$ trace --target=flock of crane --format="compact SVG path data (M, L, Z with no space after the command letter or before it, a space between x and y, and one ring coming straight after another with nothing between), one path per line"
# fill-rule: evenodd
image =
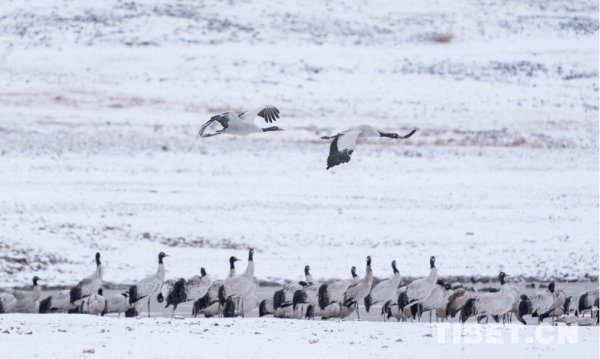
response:
M284 130L276 126L261 128L254 122L256 117L262 117L267 123L271 123L275 121L279 118L280 110L273 106L267 105L249 111L245 111L238 114L232 111L225 112L214 116L201 127L199 134L202 137L210 137L223 134L227 134L241 136L245 136L258 133ZM387 133L378 130L368 125L359 125L346 130L333 136L322 136L321 139L332 140L326 169L345 163L349 162L357 141L370 137L383 137L395 139L406 139L412 136L416 132L416 128L405 135L400 135L396 133ZM217 125L221 127L214 132L209 133L209 130Z
M500 272L499 277L500 286L496 291L476 292L460 288L452 289L450 285L439 279L434 257L429 258L430 272L428 276L413 281L406 286L401 286L401 278L395 261L391 262L392 273L390 277L375 283L370 256L366 257L366 269L364 277L357 275L355 266L351 268L351 278L328 283L319 283L313 279L308 264L304 269L304 280L287 284L273 294L272 298L259 301L256 292L259 283L255 277L254 250L250 248L246 270L240 274L236 274L235 263L240 260L234 256L229 258L229 273L226 279L214 279L202 267L199 274L187 279L182 278L165 280L165 252L158 253L158 267L156 272L143 278L126 291L105 298L101 289L104 271L99 252L95 254L96 267L93 274L83 279L69 290L60 291L42 299L37 275L33 277L33 289L29 291L14 291L0 294L0 313L18 312L33 313L87 313L97 315L112 313L124 314L128 317L138 317L147 303L147 315L151 316L150 299L155 298L167 308L172 305L172 317L180 303L193 302L192 316L202 315L206 317L242 317L258 307L259 316L270 315L281 318L345 318L355 314L359 320L361 305L367 312L376 304L381 307L381 315L384 321L393 318L399 321L420 320L423 312L429 312L430 322L434 311L437 320L446 320L458 316L463 323L473 316L478 323L491 317L497 322L511 321L513 315L524 324L526 315L537 318L539 323L548 318L570 325L598 325L598 289L582 293L578 298L576 308L570 309L572 298L562 290L557 290L554 281L531 297L520 293L516 288L506 283L507 274ZM585 317L585 312L590 312L590 317Z

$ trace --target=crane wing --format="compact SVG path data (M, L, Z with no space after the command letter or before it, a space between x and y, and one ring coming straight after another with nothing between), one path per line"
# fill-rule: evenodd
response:
M225 114L216 115L214 116L202 126L198 134L202 137L209 137L218 134L224 130L228 127L229 127L229 118L228 113L223 113ZM207 129L214 123L219 123L223 128L219 131L213 134L206 134Z
M327 169L336 166L340 164L349 162L351 158L351 155L353 152L356 141L361 131L357 129L351 129L335 136L330 146L330 150L329 155L327 161Z
M255 109L243 112L238 115L243 121L254 121L255 117L258 116L262 117L267 123L271 123L279 119L279 113L280 113L279 109L274 106L270 105L266 105Z

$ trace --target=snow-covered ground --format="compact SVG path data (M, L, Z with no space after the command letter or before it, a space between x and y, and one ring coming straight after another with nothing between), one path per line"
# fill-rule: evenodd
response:
M519 278L585 279L598 277L598 6L596 1L313 1L289 1L277 7L260 1L88 1L3 1L0 16L0 287L28 284L35 273L51 285L70 285L93 270L93 254L101 250L106 266L105 281L127 284L156 269L156 253L166 251L167 277L189 276L202 266L218 277L226 275L228 256L245 257L245 248L256 247L256 276L262 280L298 279L307 263L319 279L347 277L350 265L364 266L364 256L373 255L375 276L387 277L391 259L397 259L403 276L426 275L429 255L436 255L440 275L495 276L501 269ZM287 131L245 138L219 137L198 139L198 127L214 113L265 103L277 104L282 114L277 124ZM402 144L386 139L360 144L349 164L324 171L329 144L316 138L365 122L386 130L405 131L417 126L418 133Z
M7 357L32 358L72 358L109 357L163 358L167 357L196 358L208 355L224 358L308 358L315 357L338 358L393 358L466 358L476 357L497 358L529 358L533 357L554 358L597 358L599 327L575 327L478 325L394 323L380 323L349 321L305 321L262 319L205 319L201 320L133 319L69 315L5 315L0 318L0 348Z

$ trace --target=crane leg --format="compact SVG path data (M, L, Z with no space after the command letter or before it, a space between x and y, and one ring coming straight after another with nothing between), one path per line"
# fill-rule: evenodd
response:
M148 318L150 318L150 297L149 295L147 303L148 309Z

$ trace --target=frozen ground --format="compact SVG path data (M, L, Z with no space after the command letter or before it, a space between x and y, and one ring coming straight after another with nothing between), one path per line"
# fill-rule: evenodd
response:
M169 357L194 358L209 354L225 358L253 357L270 358L305 358L316 357L339 358L347 357L358 358L373 357L434 358L442 356L446 358L484 357L489 358L521 358L539 356L545 358L595 358L598 353L598 327L575 327L475 325L459 325L399 323L380 323L349 321L305 321L262 319L204 319L200 320L134 319L98 317L78 315L5 315L0 318L0 345L3 353L20 358L69 358L110 357L116 355L120 357L159 358Z
M363 268L365 255L373 255L375 276L387 277L391 259L397 259L403 276L426 275L429 255L437 255L440 275L493 276L501 269L520 278L585 280L598 277L598 11L596 1L478 1L360 2L286 2L285 7L266 6L260 1L218 3L209 1L76 2L35 0L23 7L20 1L3 2L0 25L0 287L28 284L34 272L52 285L70 285L93 270L93 253L100 250L106 264L105 281L127 284L156 269L156 254L162 250L172 255L166 259L167 277L189 276L203 266L218 278L226 275L228 256L245 257L245 248L256 247L256 276L262 280L300 279L304 265L309 263L318 279L346 277L351 264ZM216 137L202 140L195 133L211 114L261 103L272 103L281 108L283 132L247 138ZM349 164L325 172L328 144L315 138L361 123L371 123L386 130L420 129L413 138L400 144L384 139L360 145Z

